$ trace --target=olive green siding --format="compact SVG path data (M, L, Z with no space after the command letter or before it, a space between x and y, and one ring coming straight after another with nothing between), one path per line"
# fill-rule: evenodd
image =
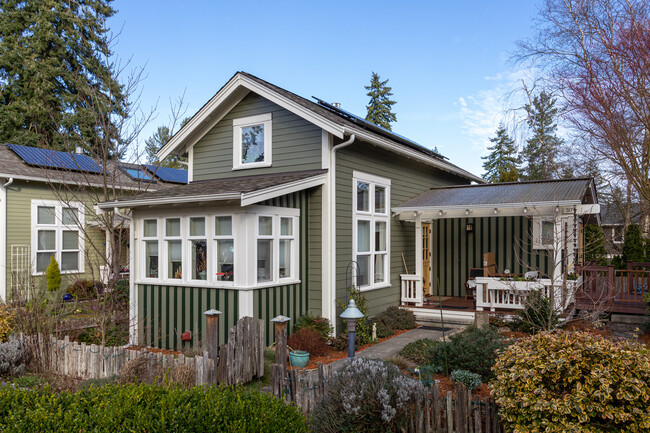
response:
M184 287L161 285L137 285L138 306L139 342L147 346L176 350L200 347L203 332L206 328L206 320L203 312L212 309L220 310L223 314L219 318L219 345L227 341L227 332L236 322L239 315L238 308L239 302L237 290L232 290L209 288ZM181 342L181 334L189 330L192 334L191 342Z
M251 92L225 116L219 121L217 125L198 141L194 147L193 154L194 165L193 170L194 180L202 180L228 177L278 173L321 168L321 153L322 133L320 128L260 96ZM233 119L268 113L272 113L272 167L267 167L233 171Z
M391 179L391 209L400 203L434 186L467 184L468 181L428 166L356 140L352 145L338 151L336 159L336 249L337 253L336 274L336 293L337 299L345 298L346 269L353 257L352 228L353 217L352 202L353 187L352 180L354 170ZM390 232L390 279L391 287L364 292L369 308L370 316L379 313L389 306L400 304L400 274L405 273L402 256L404 254L410 274L415 272L414 254L415 236L415 227L413 223L403 222L391 217Z
M33 199L59 201L61 197L54 193L48 185L43 183L17 180L7 188L7 216L6 245L7 289L8 297L12 297L12 245L28 245L31 251L32 220L31 211L31 203ZM84 265L85 273L66 273L62 274L62 287L65 287L78 279L99 279L98 266L103 264L102 257L103 253L98 253L96 248L105 248L105 233L97 228L88 228L86 232ZM45 288L45 280L44 275L34 278L34 284L39 288ZM85 221L93 217L87 213L90 208L86 207ZM78 200L78 195L74 194L68 200Z
M548 274L552 265L549 252L545 250L533 250L532 245L532 222L529 217L505 217L444 219L433 221L431 239L432 293L436 294L439 286L441 296L465 296L465 283L468 278L469 268L483 268L483 254L489 252L496 253L497 272L501 273L508 269L511 273L522 274L530 270L538 270L543 274ZM473 232L468 233L465 226L469 223L473 224Z
M312 191L309 195L309 210L307 232L309 243L307 244L308 264L308 274L307 283L309 312L314 315L322 315L322 215L323 187L318 187L311 190Z

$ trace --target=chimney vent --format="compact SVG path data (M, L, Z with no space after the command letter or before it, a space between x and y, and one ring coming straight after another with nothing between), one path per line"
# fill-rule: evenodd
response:
M82 147L78 146L75 149L75 153L78 154L83 154L83 150Z
M341 103L337 102L333 102L332 105L337 108L341 108Z

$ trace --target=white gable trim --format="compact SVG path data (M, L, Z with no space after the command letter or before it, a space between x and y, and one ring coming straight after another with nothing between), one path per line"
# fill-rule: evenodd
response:
M254 81L238 73L234 78L229 81L217 94L200 109L182 129L175 134L169 142L158 151L157 156L161 160L173 153L179 153L178 149L186 149L191 147L197 142L213 127L238 103L251 91L256 93L268 100L290 111L308 121L340 138L344 136L344 128L318 115L285 97L276 93ZM231 96L235 96L232 100L228 101Z
M242 193L241 198L241 203L242 207L257 203L277 197L317 186L324 184L326 177L326 173L323 174L267 188L247 193Z

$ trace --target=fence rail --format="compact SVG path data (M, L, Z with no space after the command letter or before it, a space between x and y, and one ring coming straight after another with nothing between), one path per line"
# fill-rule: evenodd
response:
M576 297L576 308L586 310L601 310L611 312L639 314L645 314L647 305L643 298L649 291L650 271L643 269L634 269L639 267L647 268L650 264L634 263L629 263L628 269L617 270L612 266L587 266L577 267L577 271L582 277L582 284Z

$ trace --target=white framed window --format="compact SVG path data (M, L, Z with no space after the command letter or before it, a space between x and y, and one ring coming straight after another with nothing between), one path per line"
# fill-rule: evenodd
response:
M181 234L181 217L176 217L174 218L165 218L164 238L166 265L166 273L165 278L169 280L183 280L183 240Z
M555 233L555 223L552 217L541 217L535 216L533 219L533 249L553 249Z
M615 244L622 244L624 243L625 227L622 225L617 225L612 227L612 239Z
M390 280L390 179L380 177L355 171L353 175L353 259L357 264L355 271L355 284L362 290L367 290L390 286Z
M84 208L82 203L76 202L66 203L48 200L32 200L31 207L32 233L32 260L34 264L33 275L40 275L44 274L53 256L58 263L62 273L82 273L84 269L84 236L79 227L84 227Z
M214 231L213 242L215 254L216 269L215 274L216 281L222 284L234 285L235 275L235 251L234 246L233 215L218 215L214 217Z
M233 121L233 170L271 166L272 162L272 117L271 113L235 119Z
M142 234L144 259L143 278L148 279L159 279L160 264L159 255L160 257L159 227L158 229L159 223L157 219L145 219L142 223Z
M299 218L295 216L277 214L275 215L257 215L256 234L256 283L260 285L297 279L298 259L298 249L297 235Z
M208 248L206 232L206 216L196 216L187 218L189 224L188 231L188 244L190 260L188 260L190 267L190 272L189 279L196 281L207 281L208 269Z

